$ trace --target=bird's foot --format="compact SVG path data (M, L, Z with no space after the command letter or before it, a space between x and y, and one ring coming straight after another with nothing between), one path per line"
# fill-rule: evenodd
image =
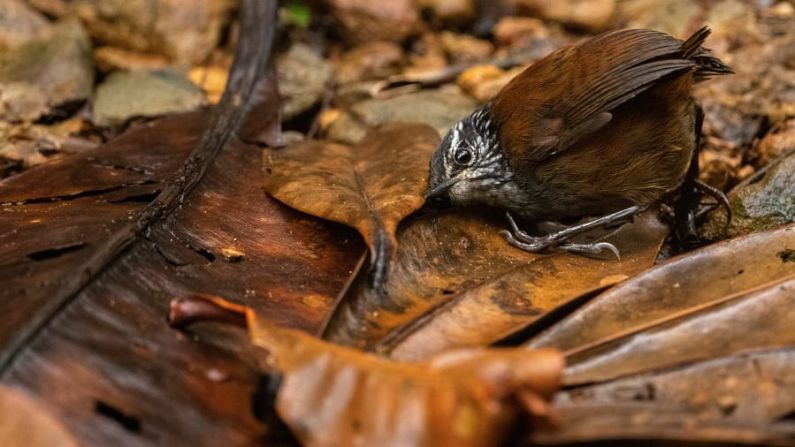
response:
M733 216L731 206L728 198L724 192L699 180L695 180L695 186L702 194L707 195L715 199L717 205L725 208L727 216L726 226L730 225ZM714 208L708 208L707 211L710 211ZM700 212L697 217L702 217Z
M520 229L510 213L506 213L512 231L505 230L501 231L511 245L529 252L540 252L551 249L557 249L573 253L587 255L596 255L608 250L620 260L620 254L617 248L611 243L602 241L591 243L580 243L568 242L571 238L596 228L605 228L611 225L622 224L631 221L642 209L636 205L617 212L543 236L532 236ZM616 230L604 237L614 234Z
M620 253L614 245L608 242L584 243L572 243L570 242L556 243L550 240L547 236L535 237L527 235L522 236L513 234L509 231L503 230L499 233L505 236L508 243L525 251L536 253L551 249L555 249L577 254L590 255L597 255L605 251L609 251L615 255L616 259L620 260Z

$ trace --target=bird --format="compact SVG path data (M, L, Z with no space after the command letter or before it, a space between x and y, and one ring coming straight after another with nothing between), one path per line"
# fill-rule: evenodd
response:
M529 66L503 87L493 99L453 126L431 156L426 201L446 201L455 206L485 205L505 210L512 231L502 231L511 245L533 252L556 249L585 254L597 254L609 249L618 257L619 251L610 242L574 243L571 238L597 227L619 226L678 190L681 201L692 203L693 196L705 193L715 196L724 205L728 203L723 193L698 181L698 151L704 114L693 95L693 84L734 71L703 45L711 30L705 26L683 41L665 33L646 29L626 29L606 32L555 51ZM518 227L514 215L531 222L567 222L577 218L596 217L589 221L540 236L533 236ZM685 210L684 227L694 234L693 210Z

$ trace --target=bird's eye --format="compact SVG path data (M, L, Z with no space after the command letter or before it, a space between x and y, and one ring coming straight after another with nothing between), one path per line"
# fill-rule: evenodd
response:
M472 152L467 149L458 149L454 155L454 159L455 163L462 166L466 166L470 164L473 158Z

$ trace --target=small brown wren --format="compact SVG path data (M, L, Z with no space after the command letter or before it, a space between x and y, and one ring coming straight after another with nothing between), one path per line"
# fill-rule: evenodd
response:
M607 249L619 254L610 243L576 244L567 240L594 227L622 223L687 182L693 190L700 185L695 178L685 181L698 168L696 153L701 131L701 110L692 96L693 84L713 76L732 73L731 69L701 45L711 32L705 26L684 41L657 31L633 29L608 32L558 50L531 65L503 88L498 95L452 128L432 156L427 199L446 198L455 206L481 204L506 209L513 232L504 232L511 244L532 252L556 247L589 255ZM586 216L603 217L542 237L531 236L517 228L511 213L532 221L559 221Z

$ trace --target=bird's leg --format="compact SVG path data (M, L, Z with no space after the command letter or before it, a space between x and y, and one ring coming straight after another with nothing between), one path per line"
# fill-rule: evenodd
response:
M606 228L612 225L626 223L632 220L643 208L637 206L633 206L623 210L542 236L531 236L519 228L511 214L507 212L507 217L512 231L505 230L501 231L511 245L529 252L538 252L554 248L574 253L595 255L607 250L620 257L618 250L614 245L608 242L580 243L567 242L572 238L596 228Z
M696 228L696 221L704 214L699 212L702 197L706 194L712 196L718 203L727 209L727 226L731 219L732 215L728 199L723 192L700 181L699 176L699 156L702 146L702 129L704 117L704 112L700 105L696 104L695 141L695 147L688 171L679 191L678 197L673 204L676 231L679 241L685 244L697 243L699 239Z

